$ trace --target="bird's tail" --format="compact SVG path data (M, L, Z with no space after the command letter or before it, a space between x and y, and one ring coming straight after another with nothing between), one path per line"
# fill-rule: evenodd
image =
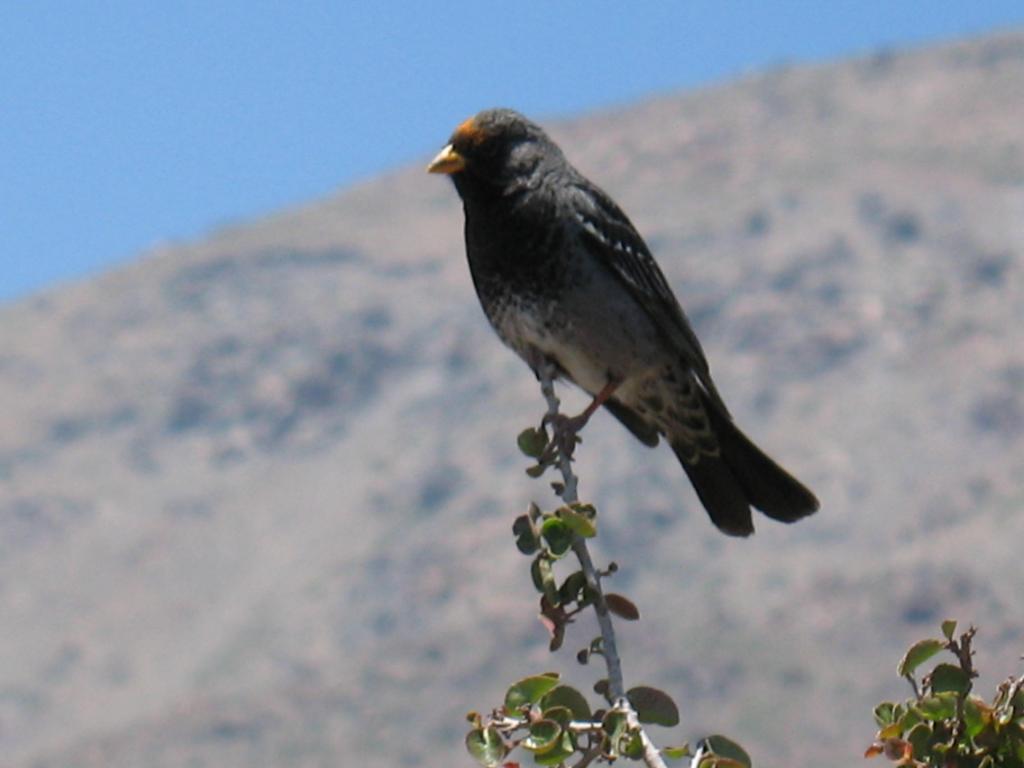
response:
M704 406L720 450L717 456L702 455L694 462L691 447L672 440L672 446L714 524L726 534L746 537L754 531L750 507L756 508L775 520L790 523L816 512L820 504L812 492L762 451L723 413L704 397Z

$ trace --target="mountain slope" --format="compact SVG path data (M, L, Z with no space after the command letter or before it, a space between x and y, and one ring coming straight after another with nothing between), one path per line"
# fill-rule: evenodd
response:
M0 310L0 590L0 751L22 766L327 765L351 749L365 765L462 763L463 712L500 701L505 681L557 665L587 685L598 673L572 661L593 628L575 627L558 659L549 658L525 564L508 535L512 517L545 489L524 477L513 437L543 410L530 372L494 339L477 307L462 254L460 209L450 186L414 167L296 210L153 253L132 266ZM701 336L722 392L743 428L819 493L823 511L791 528L763 521L750 541L731 541L712 530L669 450L647 451L607 417L589 424L579 454L582 493L601 510L600 556L621 564L614 585L637 601L645 620L622 628L627 680L665 686L680 702L686 736L721 730L745 742L761 765L808 764L840 749L856 764L871 732L870 705L903 692L889 671L905 646L949 615L981 624L979 665L995 683L1024 649L1019 546L1024 530L1024 33L1011 33L955 45L768 74L551 127L571 159L619 200L653 248Z

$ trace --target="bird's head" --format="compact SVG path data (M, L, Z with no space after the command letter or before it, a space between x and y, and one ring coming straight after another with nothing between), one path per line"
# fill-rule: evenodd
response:
M564 162L561 152L541 128L520 114L510 109L491 109L483 111L461 123L454 131L448 143L427 167L428 172L450 175L460 195L464 198L488 198L513 193L533 186L543 170L548 164Z

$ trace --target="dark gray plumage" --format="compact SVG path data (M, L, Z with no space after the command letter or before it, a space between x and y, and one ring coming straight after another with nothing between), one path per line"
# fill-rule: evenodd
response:
M450 175L464 204L466 249L473 281L483 309L499 336L536 371L545 360L555 364L560 374L592 395L646 445L653 446L665 435L713 521L725 533L744 536L753 532L751 505L776 520L791 522L817 511L818 502L812 493L754 445L735 425L712 379L703 350L655 260L628 218L609 196L577 172L542 129L511 109L487 110L463 122L427 170Z

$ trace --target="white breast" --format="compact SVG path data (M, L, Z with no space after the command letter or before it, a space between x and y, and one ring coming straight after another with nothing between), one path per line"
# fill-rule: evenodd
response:
M607 371L598 361L587 355L579 345L568 343L567 339L575 338L571 322L561 316L556 323L551 321L552 312L536 305L526 308L506 305L491 320L499 336L529 364L535 368L542 362L538 357L555 360L569 375L576 384L589 393L596 394L607 384ZM552 328L558 329L556 334Z

